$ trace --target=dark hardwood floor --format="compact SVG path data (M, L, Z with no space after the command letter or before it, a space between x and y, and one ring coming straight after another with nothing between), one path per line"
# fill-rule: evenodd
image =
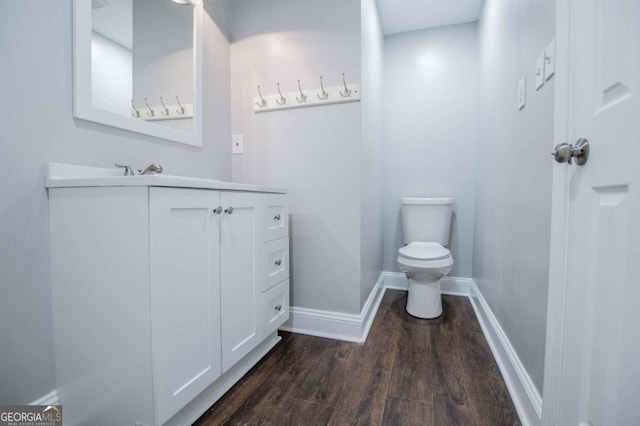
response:
M467 298L443 295L444 314L436 320L420 320L405 313L406 292L387 290L366 342L362 345L296 334L282 333L283 339L267 356L196 422L199 426L220 425L433 425L520 425L519 421L500 373Z

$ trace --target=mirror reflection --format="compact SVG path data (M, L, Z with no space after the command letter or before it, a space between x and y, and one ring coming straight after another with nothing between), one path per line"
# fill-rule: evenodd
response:
M154 123L193 134L194 70L194 51L193 9L190 4L178 4L170 0L92 0L91 68L92 107Z

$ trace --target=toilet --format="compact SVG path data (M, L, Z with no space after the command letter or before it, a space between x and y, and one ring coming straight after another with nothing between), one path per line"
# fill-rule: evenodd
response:
M442 314L441 279L450 272L454 263L452 255L446 247L449 243L450 224L452 211L453 198L401 198L402 231L405 245L399 249L397 261L400 270L406 274L409 279L409 289L406 310L412 316L425 319L430 319L438 317Z

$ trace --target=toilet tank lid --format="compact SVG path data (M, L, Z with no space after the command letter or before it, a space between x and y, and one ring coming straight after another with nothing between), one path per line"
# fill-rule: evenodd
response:
M452 197L436 197L438 198L430 197L401 197L401 204L406 205L451 205L455 199Z
M450 256L450 252L448 249L437 243L431 242L413 242L408 245L399 249L399 255L407 259L422 260L435 260L444 259Z

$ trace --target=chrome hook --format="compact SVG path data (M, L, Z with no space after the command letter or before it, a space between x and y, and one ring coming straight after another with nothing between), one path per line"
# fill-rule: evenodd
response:
M301 89L300 80L298 80L298 86L300 93L301 96L300 97L296 97L296 100L300 103L305 103L307 99L307 98L306 94L305 96Z
M180 108L176 110L180 115L184 115L185 113L185 109L181 104L179 100L178 95L176 95L176 100L177 104L179 107Z
M261 100L257 102L256 101L256 105L263 108L267 106L267 102L264 98L262 94L261 95L260 85L258 85L257 88L259 95L259 96Z
M161 104L164 109L165 110L161 110L161 114L165 116L168 116L170 113L169 109L166 106L163 101L163 97L161 96L160 98Z
M280 105L285 105L286 103L286 99L282 94L280 88L279 83L277 83L277 88L280 98L275 101Z
M344 86L344 91L340 91L340 95L343 97L350 97L352 92L351 90L347 88L347 85L345 79L345 73L342 73L343 84Z
M322 92L316 96L321 100L325 100L328 98L329 94L329 93L325 91L323 84L323 78L324 77L320 76L320 83Z
M135 106L133 99L131 101L132 108L134 111L133 113L132 111L132 116L136 118L140 118L140 112Z
M150 106L148 102L147 98L145 98L145 103L150 112L146 112L147 116L152 117L154 117L154 111Z

